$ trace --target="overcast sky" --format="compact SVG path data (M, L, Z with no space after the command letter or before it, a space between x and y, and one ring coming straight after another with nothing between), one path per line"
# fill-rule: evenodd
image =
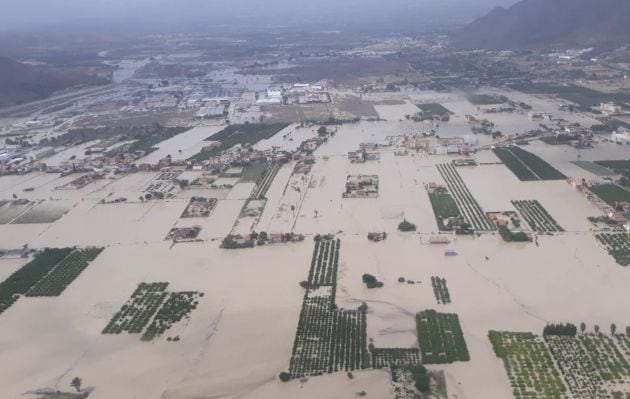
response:
M455 15L469 15L480 14L497 5L509 5L517 0L0 0L0 31L26 31L62 25L67 23L78 24L84 23L127 24L131 22L159 24L163 22L167 24L180 23L230 23L235 20L250 21L278 18L278 25L284 22L299 23L308 23L309 18L318 19L334 16L339 20L355 18L368 18L375 19L403 15L409 17L409 10L418 13L418 23L422 24L422 18L443 18L451 13Z

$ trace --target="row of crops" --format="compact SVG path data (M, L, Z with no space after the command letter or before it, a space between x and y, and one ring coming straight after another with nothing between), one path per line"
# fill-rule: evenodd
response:
M494 225L483 211L480 206L470 192L455 167L450 164L445 163L436 165L448 187L449 191L453 197L461 214L469 225L470 224L474 230L483 231L495 231Z
M306 289L298 322L288 373L291 378L343 371L349 371L370 368L375 358L381 368L397 364L405 365L411 362L419 363L418 353L410 358L409 351L396 349L386 350L374 348L371 344L368 351L366 317L367 305L363 304L356 310L339 310L336 305L335 298L337 279L337 265L339 258L340 240L323 239L315 243L309 276L308 284L301 285Z
M546 210L537 200L524 200L522 201L512 201L512 203L528 224L532 230L540 233L553 232L563 232L564 230Z
M431 281L434 293L436 299L438 304L446 304L451 303L450 293L448 289L446 280L445 278L441 278L437 276L432 276Z
M531 333L505 332L490 331L489 337L497 356L503 360L516 399L524 398L557 399L563 398L586 399L615 398L630 385L630 337L622 335L608 336L600 333L575 335L546 335L543 339Z
M622 233L615 234L613 233L605 233L596 235L597 240L605 247L608 252L615 260L619 265L626 266L630 265L630 238L628 234Z
M541 179L536 175L518 158L507 148L495 148L494 151L495 155L502 161L504 165L510 169L519 180L524 181L537 181Z
M65 289L98 255L102 249L98 248L89 248L84 250L69 248L62 248L58 249L48 248L35 255L34 259L15 272L0 284L0 314L17 301L20 296L59 296Z
M405 366L416 365L421 363L419 350L416 348L372 348L370 352L371 356L372 366L375 368L379 368L397 366Z
M624 356L623 347L629 338L622 336L611 337L601 334L586 334L573 337L569 336L547 336L546 340L552 355L558 367L563 375L574 398L579 399L610 397L614 386L627 386L630 382L630 365L628 361L628 355Z
M266 194L279 170L281 165L277 163L267 166L263 175L256 184L251 194L250 198L255 199L266 199Z
M169 329L175 324L189 318L190 313L199 305L198 299L204 295L203 293L191 291L179 292L171 293L167 299L157 312L152 322L143 334L140 340L149 341L161 335Z
M545 180L565 180L567 177L541 158L519 147L504 147L495 149L494 152L509 169L522 181Z
M98 255L102 252L103 248L91 248L82 250L74 250L62 260L43 278L27 292L26 296L32 297L59 296L87 267Z
M340 239L334 240L324 240L316 241L311 262L311 267L309 273L308 282L311 287L326 286L332 286L336 285L336 279L339 257Z
M489 331L489 338L497 357L502 360L513 389L513 395L515 399L567 399L569 394L560 374L556 368L543 340L539 337L530 333Z
M175 324L189 317L190 312L197 307L199 298L203 296L203 293L189 291L185 292L167 292L168 282L145 283L139 284L129 299L111 319L103 330L101 334L120 334L124 332L135 334L143 333L141 340L149 341L161 335Z
M422 357L423 364L437 364L452 363L456 361L469 361L470 358L458 316L455 314L439 313L434 310L427 310L416 314L416 323L418 340Z
M460 213L455 201L446 188L441 187L429 193L429 197L436 219L438 226L441 231L449 230L444 223L444 220L454 217L459 217Z

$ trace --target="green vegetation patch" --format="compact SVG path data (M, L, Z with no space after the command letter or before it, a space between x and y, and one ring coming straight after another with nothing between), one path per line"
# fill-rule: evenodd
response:
M240 124L230 125L205 140L210 141L219 141L220 145L208 151L202 151L191 158L198 161L206 160L214 156L218 155L223 151L227 150L237 145L252 145L257 143L262 140L267 139L273 136L289 125L285 123L273 124Z
M564 377L571 392L576 399L597 398L610 398L616 386L626 386L630 381L630 366L627 359L628 353L624 356L623 352L624 344L629 338L622 336L611 337L600 333L574 336L549 336L545 338L550 351Z
M157 144L176 136L190 129L189 128L175 127L161 127L141 132L133 137L137 140L130 146L130 152L143 151L147 154L152 152L158 149Z
M529 84L525 85L512 86L513 89L527 93L542 94L556 95L561 98L579 105L584 109L587 109L608 102L624 103L630 101L630 93L625 92L611 93L600 92L592 89L576 85Z
M438 103L428 103L426 104L416 104L416 107L420 109L423 115L434 116L434 115L439 116L453 113L448 109L442 105Z
M531 333L489 331L489 338L497 357L503 360L504 366L513 389L514 399L567 399L567 389L559 373L555 367L552 359L542 339Z
M456 361L469 361L470 358L458 316L455 314L439 313L434 310L427 310L416 314L416 321L418 340L422 357L423 364L437 364L452 363Z
M468 225L472 226L473 230L484 231L495 231L494 225L487 216L469 190L454 166L450 164L445 163L437 165L438 170L446 183L449 191L456 203L460 213L463 217Z
M191 291L186 292L178 292L170 294L168 298L160 308L156 314L152 322L141 337L142 341L149 341L161 335L175 324L186 318L190 318L189 314L197 307L199 297L203 296L203 293Z
M626 266L630 265L630 240L627 233L605 233L596 235L597 240L605 247L608 252L615 260L619 265Z
M33 297L58 296L62 294L65 289L79 276L98 255L102 252L103 248L89 248L91 249L77 250L73 251L56 265L52 270L27 292L26 296Z
M432 276L431 279L433 289L436 300L438 304L446 304L451 303L451 299L446 280L445 278L441 278L438 276Z
M512 201L512 203L532 229L533 230L540 233L553 232L563 232L564 230L546 210L537 200L525 200L523 201Z
M127 332L133 334L140 334L149 323L154 315L168 296L166 289L169 283L163 282L156 283L140 283L129 299L113 317L101 333L106 334L119 334L123 332Z
M592 185L587 188L591 191L604 201L609 204L614 206L616 202L623 201L630 202L630 190L627 189L612 183L608 183L604 184Z
M255 181L256 185L252 191L250 198L257 199L262 199L266 198L266 194L274 180L281 166L280 164L274 163L275 164L267 165L263 174L258 177Z
M572 163L581 168L585 170L598 176L603 177L611 176L615 174L612 170L602 165L597 162L583 161L572 161Z
M37 254L33 260L15 272L0 284L0 314L13 304L17 300L20 295L24 295L41 280L61 261L72 252L72 248L52 249L48 248Z
M521 181L544 180L565 180L566 176L542 159L535 155L518 147L508 147L498 148L493 151L503 162Z
M436 219L438 226L441 231L449 230L444 224L444 220L449 218L461 216L459 210L455 201L445 188L439 187L433 192L429 193L429 197Z
M495 148L494 151L495 155L503 162L505 166L509 168L519 180L524 181L535 181L539 180L538 176L537 176L517 157L507 148Z

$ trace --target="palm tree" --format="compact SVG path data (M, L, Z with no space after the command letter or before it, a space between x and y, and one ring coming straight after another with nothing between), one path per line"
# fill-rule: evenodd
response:
M71 381L70 385L76 389L78 391L76 392L81 392L81 389L82 379L78 377L76 377Z

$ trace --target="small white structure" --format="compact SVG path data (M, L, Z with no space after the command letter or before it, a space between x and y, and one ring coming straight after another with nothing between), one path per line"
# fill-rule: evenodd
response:
M611 135L611 141L616 142L614 143L625 145L630 145L630 132L621 129Z

